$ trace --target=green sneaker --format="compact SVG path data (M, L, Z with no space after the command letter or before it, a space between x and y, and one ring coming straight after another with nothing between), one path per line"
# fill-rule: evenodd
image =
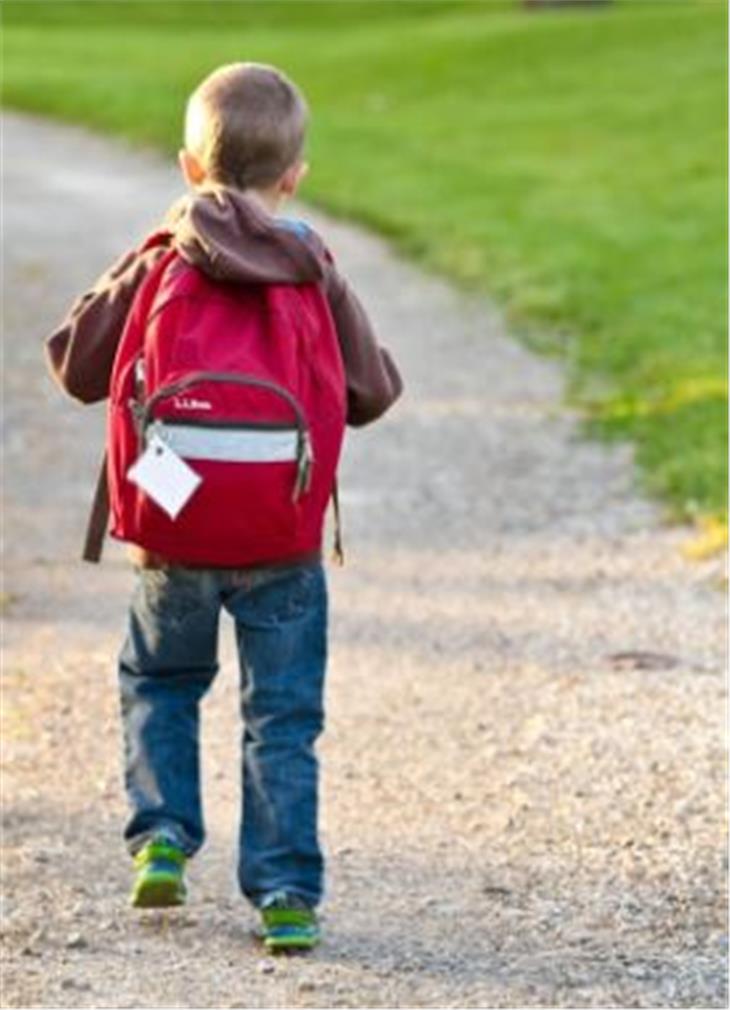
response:
M184 880L185 852L165 835L153 836L134 857L134 864L137 871L129 903L134 907L143 908L159 908L183 905L187 894Z
M310 950L320 942L321 935L317 917L313 909L302 899L295 895L290 895L283 891L278 891L269 896L260 907L261 919L261 929L258 935L267 950L273 952Z

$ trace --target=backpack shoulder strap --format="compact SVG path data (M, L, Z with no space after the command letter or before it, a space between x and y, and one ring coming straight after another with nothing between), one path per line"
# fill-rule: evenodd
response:
M331 498L333 509L334 524L333 561L342 568L345 562L342 530L342 522L339 495L339 482L336 475L332 489Z
M109 496L106 470L107 466L107 455L105 450L101 463L86 531L82 559L90 563L98 563L102 557L103 545L109 518Z

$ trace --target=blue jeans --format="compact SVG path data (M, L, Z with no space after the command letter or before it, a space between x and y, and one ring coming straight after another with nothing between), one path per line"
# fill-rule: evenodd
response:
M133 814L124 834L131 852L136 852L152 834L161 830L173 837L190 856L204 843L199 767L199 704L218 671L217 644L221 606L234 618L241 676L243 805L238 870L241 891L257 907L268 892L285 888L315 906L322 897L323 859L317 833L318 767L314 744L324 724L323 693L326 660L327 594L323 565L314 563L247 571L184 568L140 569L130 610L128 631L119 662L126 787Z

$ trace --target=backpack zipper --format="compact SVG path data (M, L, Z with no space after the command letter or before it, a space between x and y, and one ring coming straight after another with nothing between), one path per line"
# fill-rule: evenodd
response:
M225 383L262 389L278 396L288 404L295 415L297 435L296 476L292 499L295 502L310 489L314 457L311 437L302 408L297 399L287 390L275 382L257 377L225 372L197 372L180 381L161 387L145 401L130 399L130 406L141 443L144 444L147 429L153 421L152 408L161 401L177 395L202 382ZM135 380L138 391L144 380L144 362L139 358L135 370Z

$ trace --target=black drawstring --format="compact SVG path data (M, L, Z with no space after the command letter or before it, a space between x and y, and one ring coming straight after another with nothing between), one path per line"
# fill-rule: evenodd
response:
M344 556L341 515L338 490L338 482L336 477L335 479L332 492L332 496L334 523L333 561L340 566L344 566Z

